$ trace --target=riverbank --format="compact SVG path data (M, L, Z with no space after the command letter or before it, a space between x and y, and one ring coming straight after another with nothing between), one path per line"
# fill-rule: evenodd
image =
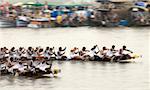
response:
M95 7L94 3L88 4L74 4L76 3L70 4L55 4L48 2L43 3L45 4L38 2L17 3L15 4L5 3L1 5L0 6L0 27L22 27L37 28L41 28L62 27L78 27L82 26L101 27L108 27L129 26L150 26L150 21L149 2L135 2L131 3L122 1L118 2L111 1L109 2L97 2Z

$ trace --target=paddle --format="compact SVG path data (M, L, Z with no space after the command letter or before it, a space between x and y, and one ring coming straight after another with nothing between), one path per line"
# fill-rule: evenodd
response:
M50 69L52 72L52 67L53 59L50 58Z
M100 50L98 46L97 44L96 46L98 50L99 51L95 53L97 54L101 51Z
M1 75L1 61L0 63L0 77Z

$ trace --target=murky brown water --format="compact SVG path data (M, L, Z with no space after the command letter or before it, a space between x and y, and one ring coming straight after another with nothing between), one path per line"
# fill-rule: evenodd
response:
M49 46L53 46L57 47L62 46L67 46L67 50L75 46L78 47L86 46L87 48L91 48L93 45L98 44L100 48L104 46L110 47L113 44L119 48L123 45L127 45L128 48L134 51L139 54L144 56L136 61L138 62L125 64L113 63L90 62L78 62L72 61L60 62L56 61L54 66L61 68L62 72L59 78L45 78L37 79L18 77L0 76L0 89L3 90L35 90L33 89L40 90L78 90L134 90L149 90L150 80L149 75L149 58L150 52L149 54L150 48L149 49L150 41L150 33L149 28L96 28L80 27L78 28L60 28L42 29L36 30L24 28L6 29L0 29L0 47L5 46L9 47L9 48L13 46L17 47L22 46L26 47L31 46L35 47L36 46L40 46L44 47Z

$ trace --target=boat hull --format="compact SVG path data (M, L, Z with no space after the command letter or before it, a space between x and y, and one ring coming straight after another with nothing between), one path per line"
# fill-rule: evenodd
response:
M6 28L15 27L16 26L15 21L11 20L6 20L0 19L0 28Z
M26 26L30 23L29 22L21 20L16 20L16 26L19 27L28 27Z

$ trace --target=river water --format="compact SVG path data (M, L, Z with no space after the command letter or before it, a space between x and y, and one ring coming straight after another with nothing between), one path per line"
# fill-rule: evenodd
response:
M20 77L4 76L0 76L0 90L38 90L150 90L150 79L149 75L150 75L149 65L150 65L149 59L150 52L149 54L150 49L149 44L150 46L150 33L149 28L96 28L81 27L77 28L62 28L40 29L15 28L0 29L0 47L6 46L9 48L13 46L18 47L22 46L26 47L31 46L35 47L38 46L44 47L48 46L52 47L53 46L57 47L56 49L60 46L67 47L67 53L72 48L76 46L80 48L85 45L89 50L92 46L97 44L101 49L102 46L111 47L112 44L116 45L116 48L121 48L124 44L130 49L138 54L142 55L142 58L137 59L137 61L133 63L122 64L118 63L111 63L93 62L89 62L61 61L54 61L54 67L59 67L62 71L58 78L43 78L37 79Z

